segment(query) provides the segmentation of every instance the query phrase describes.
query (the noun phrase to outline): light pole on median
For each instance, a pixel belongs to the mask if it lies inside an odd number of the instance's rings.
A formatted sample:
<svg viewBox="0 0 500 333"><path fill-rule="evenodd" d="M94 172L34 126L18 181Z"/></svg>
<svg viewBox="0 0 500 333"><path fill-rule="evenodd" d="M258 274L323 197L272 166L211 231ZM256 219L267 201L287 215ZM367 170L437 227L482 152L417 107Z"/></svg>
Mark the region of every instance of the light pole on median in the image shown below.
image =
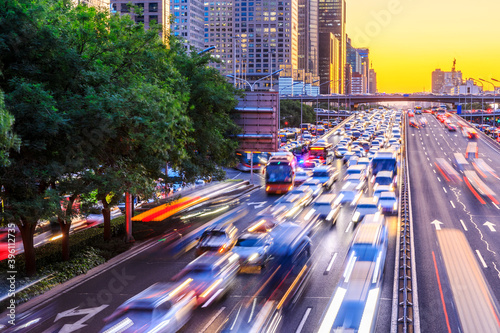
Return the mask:
<svg viewBox="0 0 500 333"><path fill-rule="evenodd" d="M491 84L493 86L494 90L494 113L496 110L496 90L497 86L491 82L480 78L480 80ZM499 80L492 78L490 79L496 82L500 82Z"/></svg>
<svg viewBox="0 0 500 333"><path fill-rule="evenodd" d="M199 55L201 55L212 50L216 48L216 46L211 46L197 53Z"/></svg>
<svg viewBox="0 0 500 333"><path fill-rule="evenodd" d="M243 81L249 85L251 91L252 91L253 93L255 84L260 81L272 76L278 73L279 72L283 71L283 68L272 73L257 80L250 84L250 82L244 79L230 75L225 75L228 77Z"/></svg>
<svg viewBox="0 0 500 333"><path fill-rule="evenodd" d="M481 110L481 124L485 123L484 122L484 105L484 96L482 97ZM473 78L470 78L475 82L480 83L482 87L482 91L484 92L484 84L479 80L477 80ZM472 96L471 98L471 105L472 103Z"/></svg>

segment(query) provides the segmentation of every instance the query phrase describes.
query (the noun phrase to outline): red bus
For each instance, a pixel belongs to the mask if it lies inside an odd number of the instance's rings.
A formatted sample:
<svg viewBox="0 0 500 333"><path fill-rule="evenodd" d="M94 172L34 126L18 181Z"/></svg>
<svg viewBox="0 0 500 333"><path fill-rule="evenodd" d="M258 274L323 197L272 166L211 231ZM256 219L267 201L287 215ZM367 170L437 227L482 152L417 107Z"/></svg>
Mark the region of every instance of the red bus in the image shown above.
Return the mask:
<svg viewBox="0 0 500 333"><path fill-rule="evenodd" d="M265 169L266 193L283 194L293 189L296 169L296 160L294 155L290 152L279 152L272 155Z"/></svg>

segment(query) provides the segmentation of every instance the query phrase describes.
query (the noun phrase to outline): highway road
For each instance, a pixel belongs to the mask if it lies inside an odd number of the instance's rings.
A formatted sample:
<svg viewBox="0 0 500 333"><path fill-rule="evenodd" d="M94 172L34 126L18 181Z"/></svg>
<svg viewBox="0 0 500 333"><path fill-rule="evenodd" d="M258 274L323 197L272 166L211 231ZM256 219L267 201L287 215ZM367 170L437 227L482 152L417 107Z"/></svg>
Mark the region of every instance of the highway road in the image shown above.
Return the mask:
<svg viewBox="0 0 500 333"><path fill-rule="evenodd" d="M436 158L443 158L452 165L455 161L454 153L465 153L470 140L461 135L461 131L451 132L432 115L425 114L417 117L426 117L429 125L420 129L409 127L407 136L411 197L411 207L414 229L415 252L421 332L468 332L473 327L476 332L493 330L481 330L480 326L470 326L471 318L487 311L481 311L478 302L485 298L490 308L498 308L496 301L500 296L500 267L497 263L500 250L498 231L500 227L500 207L495 201L495 197L482 196L472 191L460 173L462 181L452 182L447 180L436 165ZM493 192L500 193L500 180L494 176L500 174L500 149L482 136L472 142L477 142L479 155L490 168L493 173L484 173L485 177L480 177ZM471 256L463 255L458 264L451 261L447 247L439 233L453 228L465 236L466 241L459 248L465 249ZM477 269L478 275L469 281L459 270L465 267L467 272ZM483 275L486 282L479 293L474 291L474 287L482 281ZM489 318L494 321L496 332L500 326L497 316L493 315ZM461 298L464 294L471 297L465 301ZM467 168L475 171L471 163ZM494 297L489 298L490 291ZM457 278L463 280L457 283Z"/></svg>
<svg viewBox="0 0 500 333"><path fill-rule="evenodd" d="M151 240L134 248L133 252L115 258L101 267L18 307L19 325L31 323L23 328L22 332L98 332L104 325L103 319L111 314L120 304L156 282L168 281L196 256L192 250L177 258L172 258L166 251L166 243L160 238ZM343 208L335 226L331 226L321 221L314 226L312 233L312 251L313 269L309 283L297 305L290 311L284 312L279 332L316 332L319 326L320 320L341 276L346 255L355 230L350 222L353 208L348 206ZM193 317L182 330L182 332L217 332L225 320L241 301L252 301L254 297L257 303L263 294L261 288L270 274L265 270L259 274L240 274L229 294L220 301L206 308L198 308ZM397 217L388 218L390 229L390 240L376 328L376 332L389 332L391 322L395 240L397 225ZM242 232L255 220L255 214L275 201L280 196L267 196L263 187L250 195L247 201L241 203L249 208L249 213L234 224ZM228 174L228 178L250 178L250 173L242 174L232 169ZM262 174L253 174L251 183L263 185ZM310 208L307 208L294 217L299 221L305 219ZM331 192L338 192L343 183L337 181ZM336 166L343 172L345 168L340 160L335 160ZM340 138L331 136L330 141L335 144Z"/></svg>

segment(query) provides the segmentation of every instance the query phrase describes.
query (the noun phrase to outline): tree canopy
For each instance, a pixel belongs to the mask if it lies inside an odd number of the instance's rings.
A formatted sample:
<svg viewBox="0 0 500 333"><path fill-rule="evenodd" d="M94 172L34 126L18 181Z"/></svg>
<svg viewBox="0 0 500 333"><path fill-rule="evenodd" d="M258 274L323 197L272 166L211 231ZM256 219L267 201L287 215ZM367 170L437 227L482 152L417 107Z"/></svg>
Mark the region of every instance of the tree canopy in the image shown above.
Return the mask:
<svg viewBox="0 0 500 333"><path fill-rule="evenodd" d="M96 193L104 206L103 213L109 217L109 205L116 202L124 191L140 194L151 192L156 178L165 177L160 171L167 161L190 180L200 177L221 176L220 167L231 162L237 145L233 136L239 130L232 120L235 101L235 89L215 70L208 67L209 55L187 54L179 41L173 39L168 47L161 42L158 25L145 30L143 24L137 24L128 16L111 15L107 12L61 0L5 0L0 5L0 89L5 92L5 118L0 114L0 148L9 159L0 169L0 181L5 190L1 194L5 204L4 220L17 223L21 230L30 272L34 271L34 258L30 261L34 228L39 220L58 215L63 232L67 235L73 217L72 204L79 196L90 197L88 193ZM21 141L17 152L13 143Z"/></svg>

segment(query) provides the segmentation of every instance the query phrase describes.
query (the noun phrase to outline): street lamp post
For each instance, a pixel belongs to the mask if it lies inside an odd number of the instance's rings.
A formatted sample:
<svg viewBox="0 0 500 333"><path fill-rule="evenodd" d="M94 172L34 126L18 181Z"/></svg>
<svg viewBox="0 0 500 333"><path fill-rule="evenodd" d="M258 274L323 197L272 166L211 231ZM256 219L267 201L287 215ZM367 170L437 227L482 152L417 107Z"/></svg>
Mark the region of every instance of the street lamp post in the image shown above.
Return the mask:
<svg viewBox="0 0 500 333"><path fill-rule="evenodd" d="M199 55L201 55L212 50L216 48L216 46L211 46L197 53Z"/></svg>
<svg viewBox="0 0 500 333"><path fill-rule="evenodd" d="M479 78L479 80L486 82L492 85L494 89L494 101L493 99L494 103L493 103L494 105L494 113L496 110L496 90L497 86L491 82L483 79ZM499 80L492 78L490 79L496 82L500 82Z"/></svg>
<svg viewBox="0 0 500 333"><path fill-rule="evenodd" d="M335 80L331 80L320 84L318 87L317 104L317 108L315 109L318 109L319 102L320 88L321 86L329 83ZM317 126L318 118L318 113L316 110L315 114L316 112L316 124ZM330 89L329 87L329 91L330 93ZM315 82L317 82L316 80Z"/></svg>
<svg viewBox="0 0 500 333"><path fill-rule="evenodd" d="M254 90L254 87L256 83L260 81L276 74L279 72L283 71L283 68L272 73L257 80L252 84L250 84L250 82L244 79L236 77L232 75L225 75L228 77L243 81L249 85L250 89L253 93Z"/></svg>
<svg viewBox="0 0 500 333"><path fill-rule="evenodd" d="M483 113L484 105L484 96L482 96L481 111L481 124L485 123L484 122L484 111ZM480 83L482 87L482 91L484 92L484 84L480 81L473 78L470 78L475 82ZM471 106L472 104L472 98L471 100Z"/></svg>

